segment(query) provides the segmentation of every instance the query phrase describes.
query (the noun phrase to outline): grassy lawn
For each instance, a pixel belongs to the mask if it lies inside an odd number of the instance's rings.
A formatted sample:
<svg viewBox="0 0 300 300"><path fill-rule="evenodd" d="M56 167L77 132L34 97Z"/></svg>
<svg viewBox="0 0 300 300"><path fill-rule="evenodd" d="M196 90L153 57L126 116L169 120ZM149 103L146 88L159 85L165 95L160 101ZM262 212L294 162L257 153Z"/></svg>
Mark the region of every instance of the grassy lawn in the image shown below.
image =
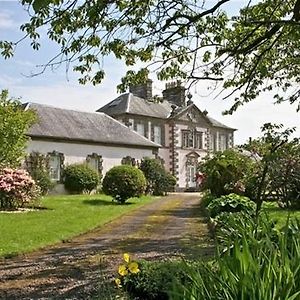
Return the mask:
<svg viewBox="0 0 300 300"><path fill-rule="evenodd" d="M265 202L263 205L263 210L267 212L271 218L277 221L278 227L281 227L285 225L288 215L291 218L298 218L300 221L300 210L295 210L283 209L278 207L277 203L273 202Z"/></svg>
<svg viewBox="0 0 300 300"><path fill-rule="evenodd" d="M42 199L41 205L48 209L23 213L8 213L0 212L0 226L1 230L0 237L0 257L6 257L30 251L65 240L102 225L112 220L125 213L135 209L156 199L147 196L138 199L134 198L128 200L125 205L120 205L111 201L111 197L103 195L68 195L66 196L47 196Z"/></svg>

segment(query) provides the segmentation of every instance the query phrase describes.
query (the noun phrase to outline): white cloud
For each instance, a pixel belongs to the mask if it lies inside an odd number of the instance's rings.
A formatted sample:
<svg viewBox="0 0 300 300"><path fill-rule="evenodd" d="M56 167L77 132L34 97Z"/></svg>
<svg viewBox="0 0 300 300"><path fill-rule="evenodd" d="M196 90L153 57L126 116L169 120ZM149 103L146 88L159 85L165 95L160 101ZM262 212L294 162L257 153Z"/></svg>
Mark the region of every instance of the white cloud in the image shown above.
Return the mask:
<svg viewBox="0 0 300 300"><path fill-rule="evenodd" d="M4 10L0 11L0 30L3 29L12 29L16 28L16 24L12 17L12 13L7 10Z"/></svg>
<svg viewBox="0 0 300 300"><path fill-rule="evenodd" d="M28 67L32 67L30 68L36 67L36 64L35 64L28 60L23 60L15 59L14 62L19 65L21 66Z"/></svg>
<svg viewBox="0 0 300 300"><path fill-rule="evenodd" d="M277 105L273 104L272 97L271 95L265 95L248 103L241 107L231 115L223 116L222 112L230 107L230 102L222 100L212 100L208 98L205 98L201 100L198 99L194 101L199 107L201 109L207 109L209 114L216 119L225 124L234 128L238 129L235 134L235 143L238 144L245 143L248 139L250 137L254 138L260 136L260 129L263 124L268 122L273 123L282 124L286 127L296 127L296 136L300 136L300 113L296 113L296 106L285 103L279 104Z"/></svg>
<svg viewBox="0 0 300 300"><path fill-rule="evenodd" d="M12 86L17 85L15 84L20 84L22 80L20 79L22 78L13 77L8 75L2 74L0 74L0 88L3 89L8 89Z"/></svg>
<svg viewBox="0 0 300 300"><path fill-rule="evenodd" d="M51 84L35 86L36 85L25 86L12 83L8 88L11 95L15 97L22 97L22 102L35 102L70 109L86 111L94 111L115 98L117 95L115 91L114 86L109 84L96 87L90 86L81 86L78 84L73 84L69 82L63 82L61 83Z"/></svg>

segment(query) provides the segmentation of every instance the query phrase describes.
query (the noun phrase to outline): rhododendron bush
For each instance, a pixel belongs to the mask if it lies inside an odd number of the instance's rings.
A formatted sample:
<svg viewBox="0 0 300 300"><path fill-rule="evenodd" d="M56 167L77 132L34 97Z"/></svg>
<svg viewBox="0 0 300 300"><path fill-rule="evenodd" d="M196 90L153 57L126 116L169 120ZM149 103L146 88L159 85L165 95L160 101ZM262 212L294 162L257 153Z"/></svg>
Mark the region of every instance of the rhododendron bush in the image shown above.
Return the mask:
<svg viewBox="0 0 300 300"><path fill-rule="evenodd" d="M31 203L39 197L40 193L39 189L35 182L29 175L26 170L18 169L5 168L0 170L0 209L15 209L26 205Z"/></svg>

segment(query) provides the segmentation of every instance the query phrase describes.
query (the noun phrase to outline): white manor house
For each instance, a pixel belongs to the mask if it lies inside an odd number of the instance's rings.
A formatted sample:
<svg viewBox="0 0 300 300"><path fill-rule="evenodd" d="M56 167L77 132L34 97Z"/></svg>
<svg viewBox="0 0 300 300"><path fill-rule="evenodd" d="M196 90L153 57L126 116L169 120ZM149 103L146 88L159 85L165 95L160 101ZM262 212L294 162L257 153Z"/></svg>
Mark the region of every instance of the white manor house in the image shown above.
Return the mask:
<svg viewBox="0 0 300 300"><path fill-rule="evenodd" d="M60 182L62 171L65 165L78 162L86 162L104 175L106 171L129 160L136 162L140 161L143 157L156 157L162 160L167 171L174 175L177 180L177 190L193 189L196 185L195 178L197 163L210 152L221 151L233 146L235 129L229 127L208 116L207 111L202 111L191 101L191 97L186 95L186 89L178 82L168 83L163 93L163 98L152 97L152 82L149 78L148 83L130 87L130 92L121 95L93 113L70 110L33 103L24 103L25 109L34 109L38 117L38 122L32 126L28 133L31 139L27 149L27 153L37 152L50 156L50 171L52 180Z"/></svg>

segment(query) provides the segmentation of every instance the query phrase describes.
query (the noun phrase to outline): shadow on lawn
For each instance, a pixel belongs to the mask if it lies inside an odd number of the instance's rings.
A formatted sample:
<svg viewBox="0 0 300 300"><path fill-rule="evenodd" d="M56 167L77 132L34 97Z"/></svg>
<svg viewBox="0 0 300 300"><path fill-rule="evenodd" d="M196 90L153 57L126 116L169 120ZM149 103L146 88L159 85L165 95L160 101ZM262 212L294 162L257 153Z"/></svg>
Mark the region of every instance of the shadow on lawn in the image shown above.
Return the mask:
<svg viewBox="0 0 300 300"><path fill-rule="evenodd" d="M157 260L164 260L168 258L181 258L190 259L195 258L210 259L214 251L214 244L207 234L206 224L197 205L186 205L185 208L176 206L173 210L169 207L166 211L155 203L154 207L149 207L134 216L124 216L100 229L96 229L92 232L70 242L47 248L30 256L0 262L0 299L114 299L103 294L111 287L104 282L112 282L117 272L118 266L121 262L122 253L127 252L138 259ZM118 205L117 203L98 199L89 199L82 202L88 205ZM97 257L101 257L104 265L99 265ZM101 284L102 290L98 292ZM199 220L194 218L198 216Z"/></svg>
<svg viewBox="0 0 300 300"><path fill-rule="evenodd" d="M87 205L100 206L110 206L116 204L112 201L110 201L99 199L90 199L86 200L83 200L82 203Z"/></svg>
<svg viewBox="0 0 300 300"><path fill-rule="evenodd" d="M110 201L99 199L91 199L87 200L83 200L82 203L87 205L100 206L107 206L124 205L131 205L134 203L130 202L127 202L123 204L121 204L115 201Z"/></svg>

